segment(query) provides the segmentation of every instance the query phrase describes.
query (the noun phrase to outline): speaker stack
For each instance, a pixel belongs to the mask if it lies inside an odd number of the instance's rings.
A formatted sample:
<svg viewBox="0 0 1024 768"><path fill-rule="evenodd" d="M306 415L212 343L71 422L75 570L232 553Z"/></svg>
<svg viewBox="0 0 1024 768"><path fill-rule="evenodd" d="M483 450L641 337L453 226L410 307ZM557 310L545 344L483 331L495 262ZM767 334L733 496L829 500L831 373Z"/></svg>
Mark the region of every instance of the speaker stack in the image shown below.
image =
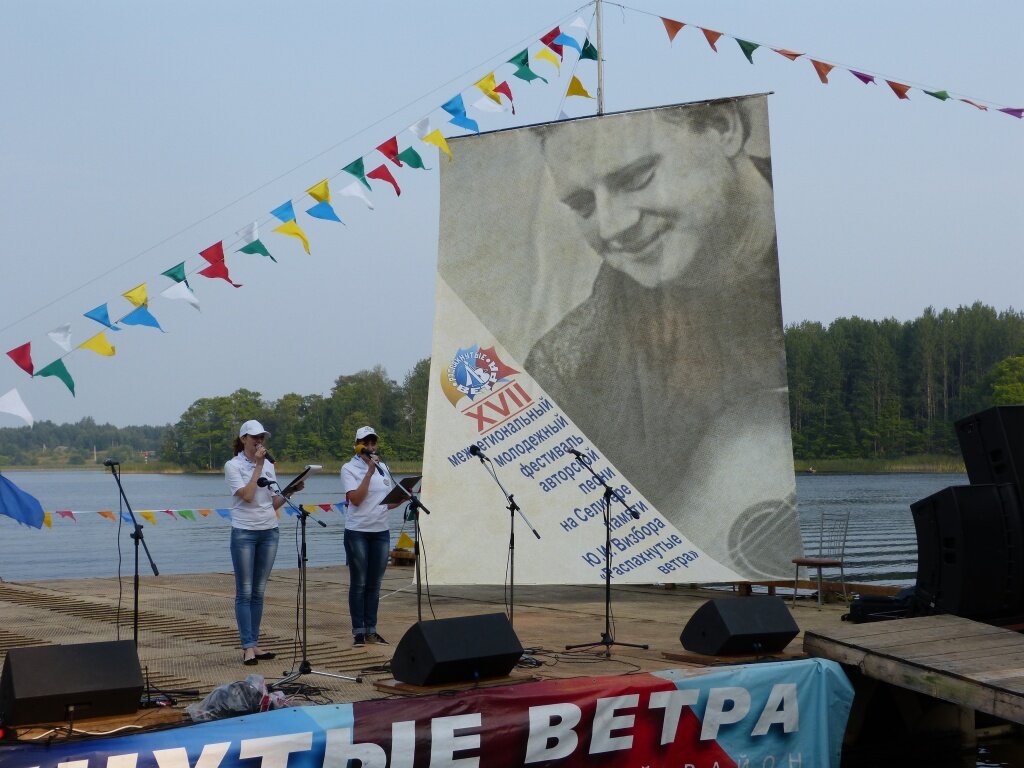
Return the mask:
<svg viewBox="0 0 1024 768"><path fill-rule="evenodd" d="M915 599L917 613L945 613L981 620L1016 619L1024 615L1024 520L1021 491L1024 474L1024 406L1001 406L987 409L957 421L955 426L970 485L951 486L911 505L918 545L918 566Z"/></svg>
<svg viewBox="0 0 1024 768"><path fill-rule="evenodd" d="M685 626L680 636L681 645L691 652L714 656L778 653L782 651L800 631L783 600L776 596L747 596L738 598L724 598L709 600L696 610Z"/></svg>

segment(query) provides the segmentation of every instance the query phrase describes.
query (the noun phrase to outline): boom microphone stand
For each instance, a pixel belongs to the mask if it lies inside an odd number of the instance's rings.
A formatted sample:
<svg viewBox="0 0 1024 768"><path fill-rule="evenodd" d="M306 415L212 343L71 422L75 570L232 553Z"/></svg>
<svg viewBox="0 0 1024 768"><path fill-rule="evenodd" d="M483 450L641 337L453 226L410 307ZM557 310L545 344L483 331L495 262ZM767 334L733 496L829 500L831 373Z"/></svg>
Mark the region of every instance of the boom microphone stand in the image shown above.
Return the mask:
<svg viewBox="0 0 1024 768"><path fill-rule="evenodd" d="M301 592L300 608L302 617L301 642L302 659L297 668L268 687L282 686L291 682L303 675L312 674L354 682L362 682L362 678L321 671L313 669L307 654L308 643L307 626L307 560L306 521L311 515L300 506L296 506L286 497L281 494L288 506L298 515L300 523L300 550L298 558L298 565L300 574ZM257 482L257 486L264 487L273 484L280 495L281 490L277 483L262 476ZM313 519L322 527L327 527L323 520Z"/></svg>
<svg viewBox="0 0 1024 768"><path fill-rule="evenodd" d="M611 626L611 557L610 515L611 499L614 498L624 505L634 519L639 519L639 513L627 504L619 492L608 485L603 478L595 472L590 463L582 453L573 449L569 449L581 467L586 468L590 473L604 488L603 501L603 513L606 532L604 577L605 583L605 628L600 641L566 646L566 650L603 646L605 656L610 659L612 646L619 646L643 649L648 649L649 645L615 642Z"/></svg>
<svg viewBox="0 0 1024 768"><path fill-rule="evenodd" d="M511 494L507 492L498 477L491 461L475 443L468 447L469 454L479 457L481 463L497 484L508 502L507 508L510 514L509 561L510 565L509 580L509 625L514 628L514 570L515 534L514 530L515 524L515 512L519 512L523 520L538 540L542 537L525 516Z"/></svg>
<svg viewBox="0 0 1024 768"><path fill-rule="evenodd" d="M139 571L139 551L140 543L145 552L154 576L158 576L159 572L145 543L142 526L138 522L124 491L120 478L119 461L107 458L103 464L110 469L118 487L120 499L128 511L134 527L133 531L130 535L134 542L134 572L133 591L134 595L133 638L137 649L138 647L140 578Z"/></svg>
<svg viewBox="0 0 1024 768"><path fill-rule="evenodd" d="M423 510L426 514L430 514L430 510L419 500L418 496L400 483L396 482L387 464L382 465L375 461L374 468L382 474L386 471L393 487L400 489L406 496L409 503L406 513L406 519L412 519L414 523L414 559L416 583L417 609L417 620L422 622L422 584L420 564L420 548L421 534L419 522L419 510Z"/></svg>

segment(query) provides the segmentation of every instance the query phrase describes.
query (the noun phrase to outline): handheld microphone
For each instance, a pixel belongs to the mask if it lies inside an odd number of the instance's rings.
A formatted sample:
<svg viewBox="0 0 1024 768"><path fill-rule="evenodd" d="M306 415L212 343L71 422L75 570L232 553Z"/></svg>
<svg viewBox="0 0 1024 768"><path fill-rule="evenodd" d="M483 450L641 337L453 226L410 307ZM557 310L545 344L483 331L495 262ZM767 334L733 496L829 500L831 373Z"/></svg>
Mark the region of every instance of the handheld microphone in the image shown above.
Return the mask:
<svg viewBox="0 0 1024 768"><path fill-rule="evenodd" d="M275 460L270 453L270 452L265 449L264 448L265 451L264 458L272 464L276 464Z"/></svg>
<svg viewBox="0 0 1024 768"><path fill-rule="evenodd" d="M358 455L364 455L371 458L371 462L380 476L384 477L385 473L382 467L376 462L379 456L379 452L371 450L364 445L361 444L356 446Z"/></svg>
<svg viewBox="0 0 1024 768"><path fill-rule="evenodd" d="M103 464L107 467L119 466L119 461L109 458L104 460Z"/></svg>
<svg viewBox="0 0 1024 768"><path fill-rule="evenodd" d="M469 446L468 451L470 455L478 457L482 461L489 461L491 460L487 457L482 449L480 449L478 445L475 443Z"/></svg>

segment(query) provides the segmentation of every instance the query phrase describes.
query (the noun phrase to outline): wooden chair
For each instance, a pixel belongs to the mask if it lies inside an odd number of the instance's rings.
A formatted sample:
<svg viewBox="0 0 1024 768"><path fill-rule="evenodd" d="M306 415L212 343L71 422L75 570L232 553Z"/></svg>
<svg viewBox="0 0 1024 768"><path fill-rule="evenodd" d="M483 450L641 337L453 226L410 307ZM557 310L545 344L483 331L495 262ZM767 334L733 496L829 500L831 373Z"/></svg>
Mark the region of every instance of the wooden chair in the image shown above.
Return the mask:
<svg viewBox="0 0 1024 768"><path fill-rule="evenodd" d="M795 605L800 566L817 569L818 590L817 595L818 605L822 604L823 584L821 571L825 568L838 568L845 601L847 598L844 567L845 550L850 512L849 510L839 512L826 510L821 513L818 523L816 552L807 556L794 558L795 570L793 597L792 603Z"/></svg>

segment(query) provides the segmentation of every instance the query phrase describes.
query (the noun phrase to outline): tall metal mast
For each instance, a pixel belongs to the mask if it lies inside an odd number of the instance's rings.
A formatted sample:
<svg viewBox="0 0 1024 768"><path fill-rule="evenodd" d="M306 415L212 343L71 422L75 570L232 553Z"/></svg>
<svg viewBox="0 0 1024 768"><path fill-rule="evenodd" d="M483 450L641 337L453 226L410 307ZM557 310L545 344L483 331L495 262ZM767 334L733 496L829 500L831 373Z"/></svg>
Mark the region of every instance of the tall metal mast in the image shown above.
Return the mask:
<svg viewBox="0 0 1024 768"><path fill-rule="evenodd" d="M596 12L596 30L597 50L598 54L597 61L597 114L601 116L604 112L604 92L603 69L603 39L602 0L595 0Z"/></svg>

